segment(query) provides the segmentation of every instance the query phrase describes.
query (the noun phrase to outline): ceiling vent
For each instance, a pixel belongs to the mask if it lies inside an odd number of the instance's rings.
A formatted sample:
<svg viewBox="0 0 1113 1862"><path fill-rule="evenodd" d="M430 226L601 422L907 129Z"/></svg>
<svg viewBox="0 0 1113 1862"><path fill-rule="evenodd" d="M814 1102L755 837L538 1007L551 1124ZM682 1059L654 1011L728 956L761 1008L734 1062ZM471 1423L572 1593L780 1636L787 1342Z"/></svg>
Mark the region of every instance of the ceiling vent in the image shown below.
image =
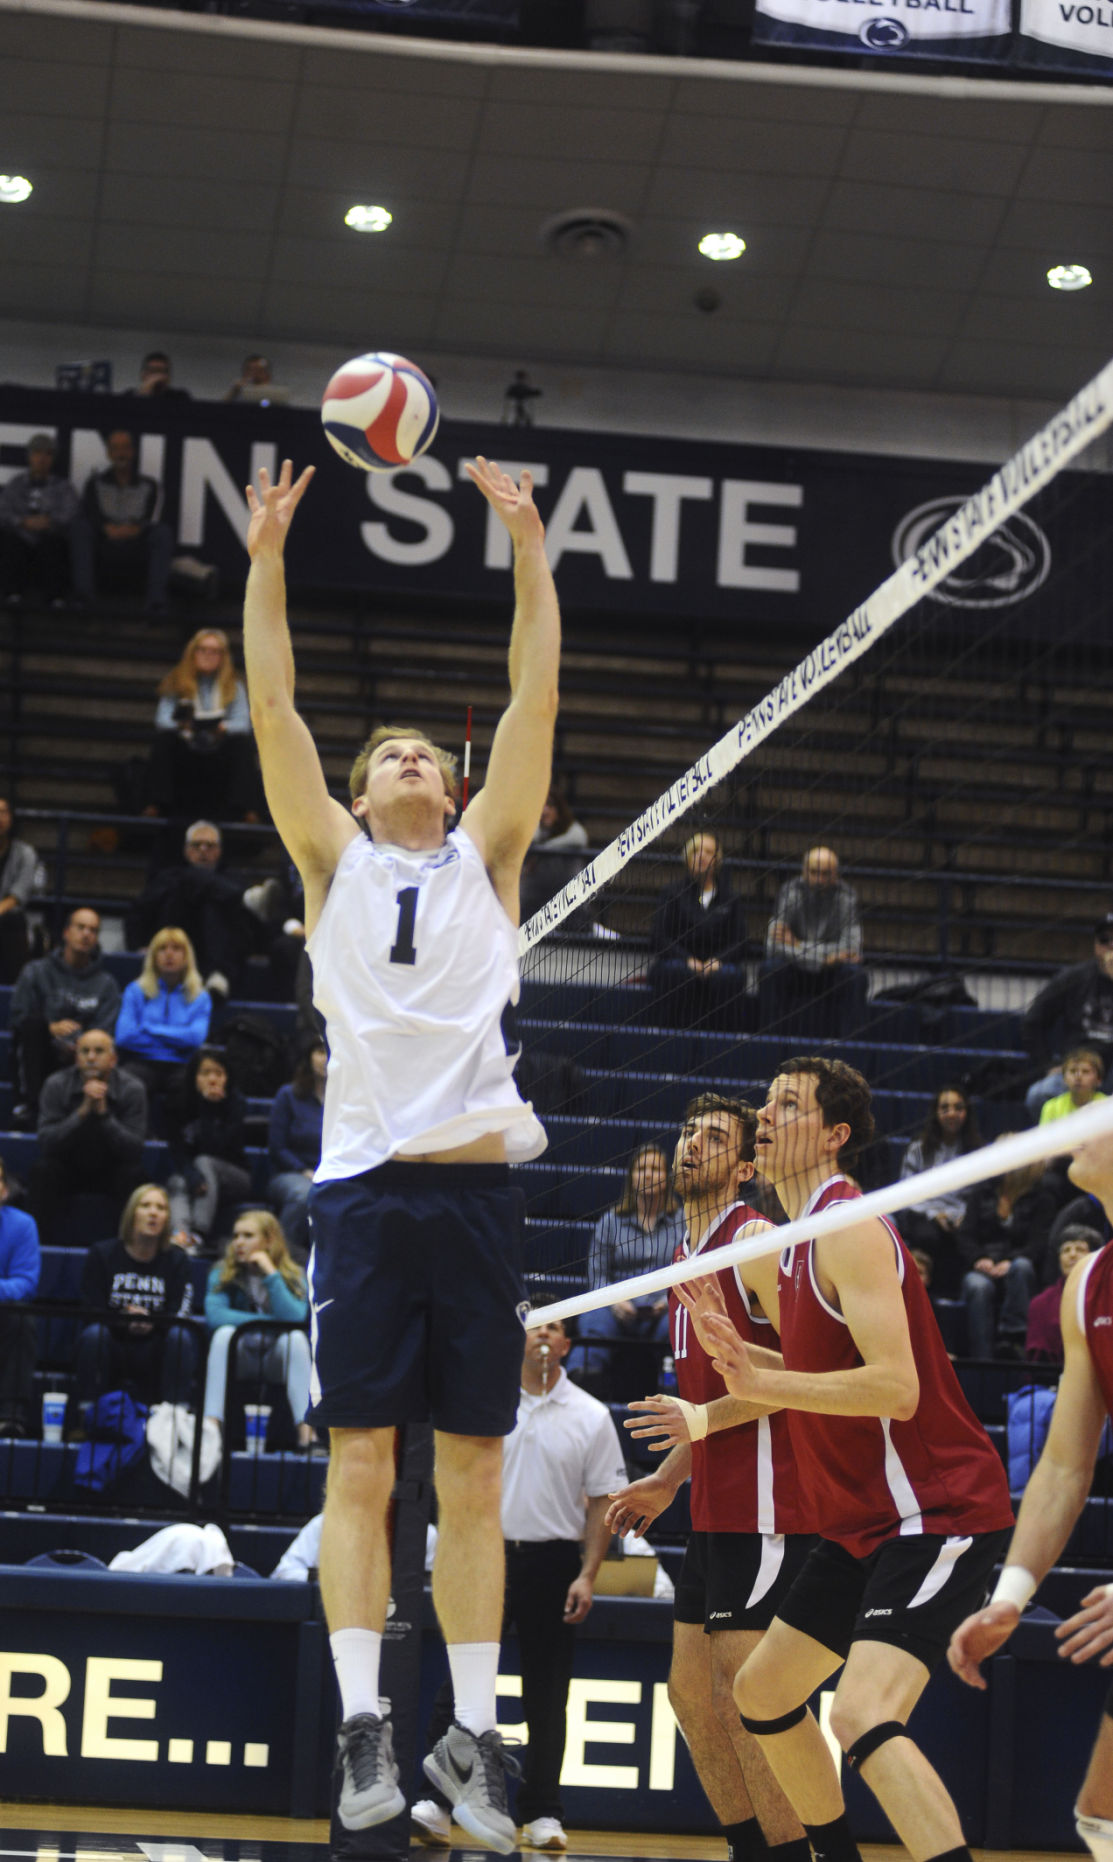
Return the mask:
<svg viewBox="0 0 1113 1862"><path fill-rule="evenodd" d="M633 230L630 222L617 212L601 208L584 208L563 212L546 221L540 230L541 242L547 251L562 259L584 263L623 258L630 248Z"/></svg>

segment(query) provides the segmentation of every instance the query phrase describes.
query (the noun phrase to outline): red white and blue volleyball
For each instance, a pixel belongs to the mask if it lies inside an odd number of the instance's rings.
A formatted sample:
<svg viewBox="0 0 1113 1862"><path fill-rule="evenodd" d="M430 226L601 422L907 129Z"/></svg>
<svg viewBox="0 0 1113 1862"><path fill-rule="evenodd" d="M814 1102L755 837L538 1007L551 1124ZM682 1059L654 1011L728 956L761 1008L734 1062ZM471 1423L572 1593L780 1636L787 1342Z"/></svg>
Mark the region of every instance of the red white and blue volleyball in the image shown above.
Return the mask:
<svg viewBox="0 0 1113 1862"><path fill-rule="evenodd" d="M434 387L423 371L404 357L388 352L374 352L351 359L332 375L322 399L322 424L330 444L343 460L360 471L390 472L405 466L429 448L437 429L439 413Z"/></svg>

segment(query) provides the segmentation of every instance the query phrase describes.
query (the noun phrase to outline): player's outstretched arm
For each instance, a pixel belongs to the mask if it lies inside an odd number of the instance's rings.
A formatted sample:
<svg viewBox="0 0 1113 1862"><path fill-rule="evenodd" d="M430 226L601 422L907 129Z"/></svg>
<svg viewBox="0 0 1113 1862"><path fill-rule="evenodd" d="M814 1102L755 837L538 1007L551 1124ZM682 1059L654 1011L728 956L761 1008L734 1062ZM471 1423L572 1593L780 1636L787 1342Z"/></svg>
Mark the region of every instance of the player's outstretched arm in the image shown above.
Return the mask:
<svg viewBox="0 0 1113 1862"><path fill-rule="evenodd" d="M1089 1493L1106 1412L1086 1340L1077 1318L1078 1287L1084 1263L1080 1263L1068 1278L1062 1297L1061 1322L1065 1355L1064 1371L1043 1452L1026 1488L1005 1565L1020 1568L1038 1586L1062 1552ZM1008 1639L1020 1619L1021 1607L1015 1602L997 1601L966 1619L955 1633L947 1656L953 1671L971 1686L985 1688L979 1665ZM1082 1612L1060 1625L1056 1635L1063 1645L1060 1652L1075 1662L1101 1652L1104 1666L1113 1660L1113 1615L1102 1587L1084 1599Z"/></svg>
<svg viewBox="0 0 1113 1862"><path fill-rule="evenodd" d="M343 846L360 831L353 818L329 796L315 744L294 706L294 664L286 612L284 549L292 518L313 477L314 467L307 467L294 482L291 461L286 460L275 484L263 467L258 490L248 485L246 494L250 517L247 540L250 563L244 603L244 651L250 709L268 803L279 833L306 886L307 927L311 928Z"/></svg>
<svg viewBox="0 0 1113 1862"><path fill-rule="evenodd" d="M538 824L551 781L552 743L558 704L560 617L555 587L544 549L544 529L533 501L531 475L524 470L518 485L494 463L481 457L466 469L474 484L503 521L512 539L516 603L509 650L510 703L496 729L483 789L467 810L464 825L482 854L496 884L516 896L521 863Z"/></svg>

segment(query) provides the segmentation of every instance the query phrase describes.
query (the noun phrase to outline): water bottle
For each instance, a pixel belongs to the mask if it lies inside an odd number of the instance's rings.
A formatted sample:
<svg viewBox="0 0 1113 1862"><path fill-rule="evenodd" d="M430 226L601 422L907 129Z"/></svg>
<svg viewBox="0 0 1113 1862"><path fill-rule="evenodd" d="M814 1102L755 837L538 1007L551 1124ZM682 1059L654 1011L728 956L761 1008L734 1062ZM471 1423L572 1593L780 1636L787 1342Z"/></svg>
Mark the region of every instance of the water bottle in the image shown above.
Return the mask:
<svg viewBox="0 0 1113 1862"><path fill-rule="evenodd" d="M658 1382L658 1390L661 1395L675 1396L677 1392L677 1380L674 1359L672 1355L667 1354L662 1358Z"/></svg>

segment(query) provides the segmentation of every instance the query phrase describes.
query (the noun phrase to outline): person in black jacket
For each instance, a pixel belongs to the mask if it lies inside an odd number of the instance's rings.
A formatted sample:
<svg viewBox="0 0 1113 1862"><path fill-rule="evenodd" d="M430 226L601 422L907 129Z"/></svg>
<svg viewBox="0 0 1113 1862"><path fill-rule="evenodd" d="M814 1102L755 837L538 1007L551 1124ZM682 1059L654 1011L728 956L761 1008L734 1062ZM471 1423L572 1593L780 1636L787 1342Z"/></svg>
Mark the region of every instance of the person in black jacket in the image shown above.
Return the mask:
<svg viewBox="0 0 1113 1862"><path fill-rule="evenodd" d="M715 833L703 828L690 835L682 849L687 874L682 882L664 895L654 912L649 939L653 956L649 979L656 999L655 1011L661 1019L675 1026L737 1026L745 982L742 967L746 946L743 904L731 894L728 876L722 871L723 849Z"/></svg>
<svg viewBox="0 0 1113 1862"><path fill-rule="evenodd" d="M1054 1193L1046 1180L1042 1159L973 1188L957 1233L957 1250L965 1271L962 1287L966 1310L969 1356L986 1359L993 1357L998 1337L1000 1356L1023 1358L1029 1303L1038 1285L1038 1273L1057 1206Z"/></svg>
<svg viewBox="0 0 1113 1862"><path fill-rule="evenodd" d="M68 913L58 950L25 965L19 974L10 1003L15 1124L25 1126L33 1125L44 1082L56 1070L74 1066L78 1036L92 1028L113 1034L120 1004L120 991L116 981L101 964L99 947L100 917L92 907L77 906Z"/></svg>
<svg viewBox="0 0 1113 1862"><path fill-rule="evenodd" d="M193 1310L193 1286L186 1254L171 1242L170 1205L166 1190L147 1182L136 1187L123 1212L118 1237L94 1245L86 1254L81 1283L81 1305L92 1318L79 1335L74 1380L79 1403L90 1402L102 1391L127 1385L141 1401L187 1402L192 1395L197 1358L194 1336L188 1325L155 1325L155 1318L186 1318Z"/></svg>
<svg viewBox="0 0 1113 1862"><path fill-rule="evenodd" d="M142 1153L147 1134L147 1096L142 1082L120 1065L114 1040L102 1030L94 1028L78 1036L75 1065L48 1078L40 1098L38 1124L38 1156L31 1171L31 1197L45 1242L65 1244L65 1205L70 1196L96 1194L110 1199L112 1220L142 1173Z"/></svg>
<svg viewBox="0 0 1113 1862"><path fill-rule="evenodd" d="M221 1203L245 1201L251 1194L251 1176L244 1159L246 1100L231 1083L223 1051L210 1045L197 1049L188 1066L181 1096L167 1106L167 1127L173 1170L168 1180L172 1230L194 1238L207 1253Z"/></svg>
<svg viewBox="0 0 1113 1862"><path fill-rule="evenodd" d="M1063 969L1039 990L1026 1012L1023 1027L1023 1041L1031 1057L1045 1071L1026 1094L1026 1107L1033 1120L1038 1120L1043 1103L1066 1089L1059 1062L1070 1049L1081 1045L1099 1052L1108 1071L1113 1057L1113 911L1102 916L1094 927L1093 956L1086 961Z"/></svg>

